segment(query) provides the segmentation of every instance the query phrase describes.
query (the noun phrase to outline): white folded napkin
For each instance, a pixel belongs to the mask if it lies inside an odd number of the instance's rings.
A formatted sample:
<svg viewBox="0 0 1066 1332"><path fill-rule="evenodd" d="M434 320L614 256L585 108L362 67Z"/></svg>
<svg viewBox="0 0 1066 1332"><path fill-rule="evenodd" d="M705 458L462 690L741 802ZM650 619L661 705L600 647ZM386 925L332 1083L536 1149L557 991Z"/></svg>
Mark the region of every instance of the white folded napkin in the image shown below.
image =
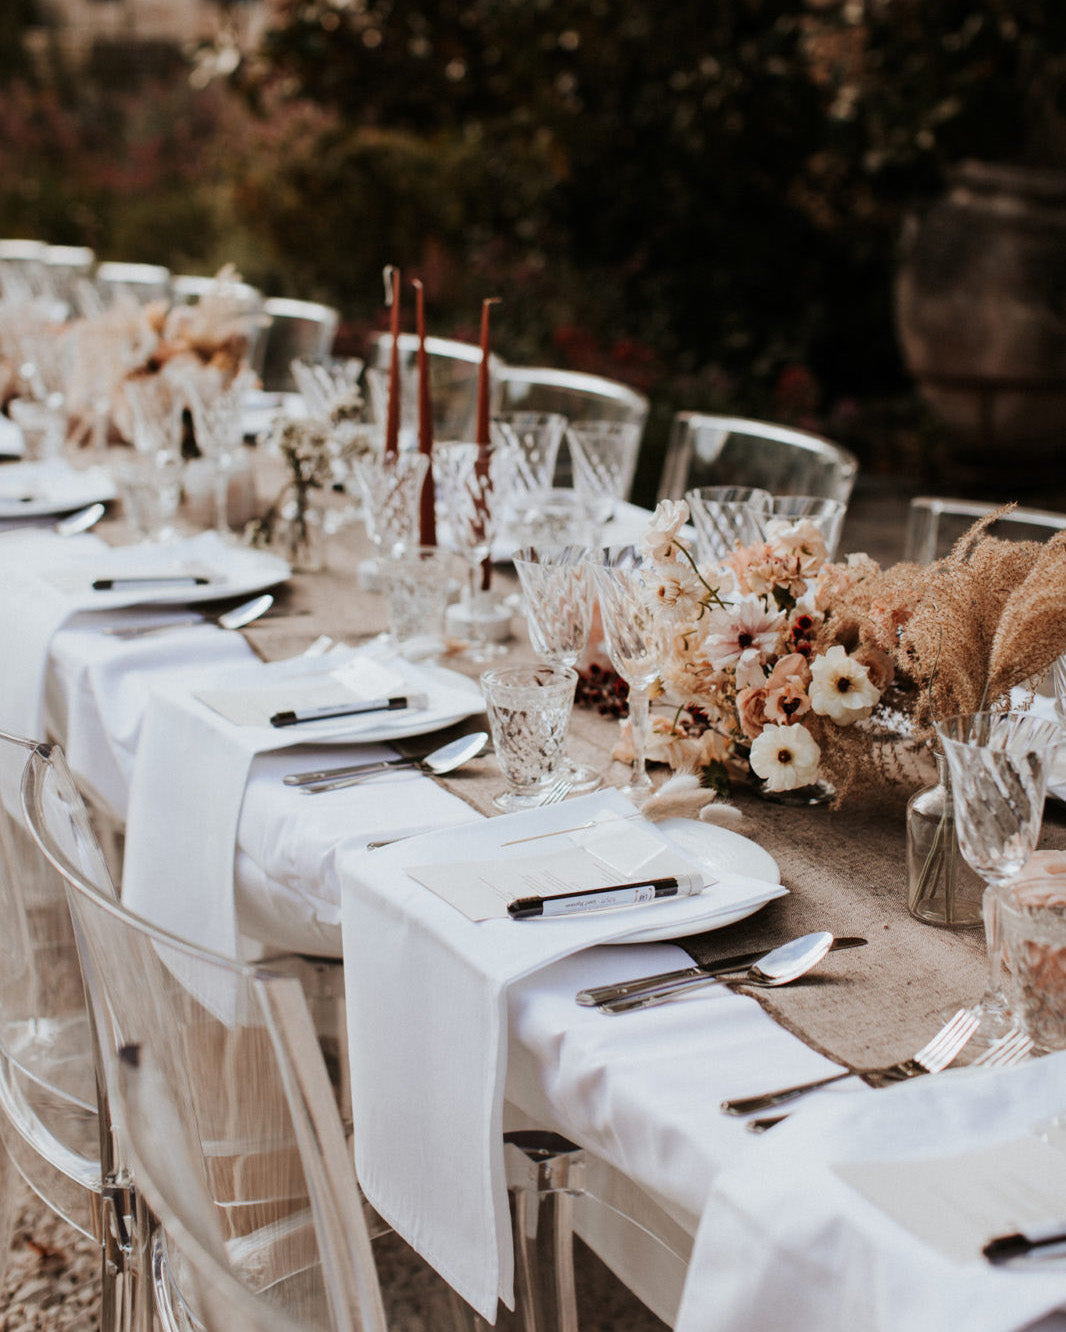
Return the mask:
<svg viewBox="0 0 1066 1332"><path fill-rule="evenodd" d="M62 590L49 581L49 573L77 569L80 565L103 555L108 549L101 540L90 534L64 538L52 532L28 529L5 533L0 540L0 623L9 627L0 661L0 729L35 740L44 740L43 690L52 640L58 629L82 608L88 598Z"/></svg>
<svg viewBox="0 0 1066 1332"><path fill-rule="evenodd" d="M254 940L240 940L234 894L234 859L241 810L252 761L257 754L304 744L321 736L325 723L305 726L236 725L202 701L201 695L246 690L256 695L267 686L289 681L297 703L301 686L318 681L349 659L384 650L376 646L329 657L212 668L160 686L147 699L135 760L127 820L122 894L124 902L134 911L203 946L232 955L258 953ZM406 712L371 714L332 722L333 733L355 737L371 735L380 740L439 729L482 708L480 694L475 684L449 671L392 658L391 663L407 681L426 687L428 705L413 715Z"/></svg>
<svg viewBox="0 0 1066 1332"><path fill-rule="evenodd" d="M713 1182L690 1263L676 1332L749 1332L752 1328L788 1325L790 1332L850 1332L856 1328L906 1328L910 1332L940 1332L949 1327L974 1332L1014 1332L1066 1303L1066 1263L1031 1264L1023 1271L993 1268L975 1254L980 1242L975 1238L968 1259L950 1258L899 1221L901 1190L931 1186L944 1177L945 1159L969 1152L986 1155L986 1178L1000 1184L983 1203L1008 1231L1017 1212L1015 1164L1033 1153L1015 1151L1016 1141L1036 1132L1044 1118L1061 1110L1066 1054L1057 1054L1009 1071L953 1070L867 1095L821 1098L792 1114L787 1122L738 1149L732 1165ZM902 1166L889 1213L844 1181L872 1176L860 1163L880 1163L889 1179L893 1162Z"/></svg>
<svg viewBox="0 0 1066 1332"><path fill-rule="evenodd" d="M502 1106L507 1057L507 986L559 958L593 945L627 937L672 913L681 933L712 927L715 912L731 920L745 903L751 910L785 891L778 885L722 873L706 898L696 897L545 921L471 920L405 872L406 867L462 860L517 860L535 853L538 842L504 845L516 838L573 828L601 815L631 819L635 809L618 791L606 790L568 802L435 833L377 851L340 851L339 860L357 1173L370 1201L396 1230L418 1249L477 1311L493 1322L498 1297L512 1304L512 1254L502 1151ZM412 1096L412 1076L425 1091ZM538 843L544 850L564 837Z"/></svg>

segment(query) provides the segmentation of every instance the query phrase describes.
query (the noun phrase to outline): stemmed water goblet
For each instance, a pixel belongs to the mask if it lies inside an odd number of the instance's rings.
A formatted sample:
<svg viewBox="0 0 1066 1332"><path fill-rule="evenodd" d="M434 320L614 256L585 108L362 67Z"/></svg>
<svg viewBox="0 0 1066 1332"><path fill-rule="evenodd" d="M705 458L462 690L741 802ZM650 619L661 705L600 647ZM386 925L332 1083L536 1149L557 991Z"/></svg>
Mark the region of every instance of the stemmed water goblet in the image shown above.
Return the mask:
<svg viewBox="0 0 1066 1332"><path fill-rule="evenodd" d="M586 646L592 621L593 589L588 565L589 551L584 546L522 548L513 555L513 563L522 588L524 608L531 642L539 657L550 664L574 667ZM592 766L579 764L564 755L560 762L568 776L571 792L580 793L595 790L602 784L602 776Z"/></svg>
<svg viewBox="0 0 1066 1332"><path fill-rule="evenodd" d="M473 661L488 661L506 651L504 645L490 639L490 625L496 621L496 601L485 588L484 565L490 557L511 475L512 461L510 450L495 443L479 444L468 441L447 441L434 445L433 467L438 506L438 529L449 537L452 546L467 562L469 575L460 606L468 635L467 657Z"/></svg>
<svg viewBox="0 0 1066 1332"><path fill-rule="evenodd" d="M652 793L652 782L646 771L645 756L651 687L661 669L661 647L654 612L653 565L634 546L606 548L589 566L597 589L608 655L614 668L629 687L629 714L634 758L630 782L621 790L638 803Z"/></svg>
<svg viewBox="0 0 1066 1332"><path fill-rule="evenodd" d="M949 718L937 723L936 730L951 773L956 830L962 855L986 883L983 904L988 963L988 979L985 993L973 1008L981 1022L970 1043L987 1044L1010 1031L1012 1020L1000 981L1002 943L998 899L1032 854L1040 834L1048 771L1064 738L1057 724L1027 713L983 711Z"/></svg>

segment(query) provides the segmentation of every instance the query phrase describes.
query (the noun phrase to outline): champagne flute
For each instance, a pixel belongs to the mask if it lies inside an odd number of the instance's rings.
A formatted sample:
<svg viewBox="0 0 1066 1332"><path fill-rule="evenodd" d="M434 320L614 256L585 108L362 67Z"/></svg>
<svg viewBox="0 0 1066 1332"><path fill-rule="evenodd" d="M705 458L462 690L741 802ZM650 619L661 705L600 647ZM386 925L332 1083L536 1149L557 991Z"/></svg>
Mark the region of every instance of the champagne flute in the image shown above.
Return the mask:
<svg viewBox="0 0 1066 1332"><path fill-rule="evenodd" d="M998 896L1022 869L1035 848L1040 833L1048 771L1064 738L1058 724L1023 712L978 712L948 718L935 725L951 773L957 834L962 855L986 883L983 906L988 962L987 991L972 1009L981 1020L972 1040L987 1045L1011 1029L1012 1020L1001 984L1001 927Z"/></svg>
<svg viewBox="0 0 1066 1332"><path fill-rule="evenodd" d="M633 546L607 548L602 551L599 562L591 562L590 567L598 594L608 654L615 669L629 686L629 712L634 755L631 779L621 791L635 801L642 801L652 793L653 785L646 771L645 756L651 687L661 669L661 654L653 600L654 565Z"/></svg>

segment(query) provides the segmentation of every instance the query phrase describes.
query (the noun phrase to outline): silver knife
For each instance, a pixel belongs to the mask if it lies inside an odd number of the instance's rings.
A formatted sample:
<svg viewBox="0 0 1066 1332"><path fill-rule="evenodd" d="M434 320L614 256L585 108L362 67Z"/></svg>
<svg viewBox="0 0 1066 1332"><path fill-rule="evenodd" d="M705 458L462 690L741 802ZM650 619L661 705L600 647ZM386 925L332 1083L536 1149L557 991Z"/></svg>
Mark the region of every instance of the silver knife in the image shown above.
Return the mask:
<svg viewBox="0 0 1066 1332"><path fill-rule="evenodd" d="M594 1007L605 1002L630 996L645 990L684 982L701 977L715 976L737 970L744 970L764 956L767 950L765 945L757 951L726 957L705 965L697 965L672 971L579 991L576 996L576 1001L580 1006ZM843 936L834 940L829 951L834 951L863 946L867 943L867 939L856 936Z"/></svg>

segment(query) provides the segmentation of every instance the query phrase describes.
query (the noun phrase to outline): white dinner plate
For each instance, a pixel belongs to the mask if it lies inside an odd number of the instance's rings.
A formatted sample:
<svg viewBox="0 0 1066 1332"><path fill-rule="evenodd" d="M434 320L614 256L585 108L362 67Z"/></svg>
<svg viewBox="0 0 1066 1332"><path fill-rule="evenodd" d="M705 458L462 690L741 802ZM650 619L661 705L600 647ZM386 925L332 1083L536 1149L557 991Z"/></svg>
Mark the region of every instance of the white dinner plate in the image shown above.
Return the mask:
<svg viewBox="0 0 1066 1332"><path fill-rule="evenodd" d="M183 605L246 596L284 582L292 573L286 561L271 553L224 541L213 531L159 545L147 543L104 550L91 558L53 568L43 575L54 586L79 598L83 606L104 610L151 603ZM149 581L153 578L204 578L204 583L185 583L171 587ZM93 583L102 579L117 580L121 585L111 590L94 590ZM121 579L131 580L122 586Z"/></svg>
<svg viewBox="0 0 1066 1332"><path fill-rule="evenodd" d="M604 922L612 916L632 922L636 927L610 943L645 943L665 941L723 927L748 917L774 898L788 894L781 884L779 867L773 857L756 843L730 830L696 820L677 818L660 821L656 826L680 852L715 875L741 875L753 881L738 891L736 884L726 885L724 890L712 884L700 894L592 913ZM536 918L537 923L549 925L555 921L576 920L576 915Z"/></svg>
<svg viewBox="0 0 1066 1332"><path fill-rule="evenodd" d="M661 821L656 825L682 853L717 874L740 874L763 882L765 889L755 888L750 896L724 904L717 900L714 885L698 896L624 909L645 912L652 923L616 941L622 943L646 943L664 941L726 926L752 915L770 900L788 893L781 885L779 867L771 855L751 840L727 829L692 819L676 818Z"/></svg>
<svg viewBox="0 0 1066 1332"><path fill-rule="evenodd" d="M112 500L116 493L114 481L103 467L95 467L79 470L60 459L44 461L17 462L4 465L0 470L0 520L53 516L72 511L94 502Z"/></svg>

